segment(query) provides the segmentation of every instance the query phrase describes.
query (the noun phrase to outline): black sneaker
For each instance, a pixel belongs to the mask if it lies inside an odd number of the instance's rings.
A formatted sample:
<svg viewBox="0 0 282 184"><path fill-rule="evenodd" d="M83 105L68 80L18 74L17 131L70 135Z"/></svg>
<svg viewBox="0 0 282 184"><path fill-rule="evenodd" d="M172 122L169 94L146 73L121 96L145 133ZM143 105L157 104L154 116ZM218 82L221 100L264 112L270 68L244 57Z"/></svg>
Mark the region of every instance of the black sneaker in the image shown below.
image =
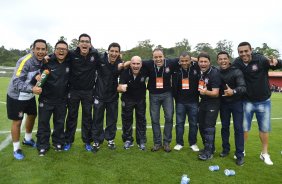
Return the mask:
<svg viewBox="0 0 282 184"><path fill-rule="evenodd" d="M213 158L213 154L212 154L205 152L201 154L200 153L198 157L199 159L204 161L209 160Z"/></svg>
<svg viewBox="0 0 282 184"><path fill-rule="evenodd" d="M237 158L236 160L236 164L239 166L245 165L244 164L244 158L242 156L241 158Z"/></svg>
<svg viewBox="0 0 282 184"><path fill-rule="evenodd" d="M100 147L100 145L101 144L97 143L94 142L93 146L93 150L92 150L94 153L98 151Z"/></svg>
<svg viewBox="0 0 282 184"><path fill-rule="evenodd" d="M22 142L23 145L31 146L32 147L36 147L36 143L32 138L30 141L26 141L25 137L24 140Z"/></svg>
<svg viewBox="0 0 282 184"><path fill-rule="evenodd" d="M134 146L133 142L129 141L125 141L124 145L124 149L131 149L129 148Z"/></svg>
<svg viewBox="0 0 282 184"><path fill-rule="evenodd" d="M64 147L61 145L54 145L54 150L59 152L64 150Z"/></svg>
<svg viewBox="0 0 282 184"><path fill-rule="evenodd" d="M229 155L229 152L226 152L224 151L220 153L220 157L225 157Z"/></svg>
<svg viewBox="0 0 282 184"><path fill-rule="evenodd" d="M112 150L116 149L115 143L114 140L109 140L108 143L108 148Z"/></svg>
<svg viewBox="0 0 282 184"><path fill-rule="evenodd" d="M155 144L151 149L152 152L155 152L161 149L162 146L158 144Z"/></svg>
<svg viewBox="0 0 282 184"><path fill-rule="evenodd" d="M39 156L46 156L44 155L48 152L47 151L46 149L40 149L38 152Z"/></svg>
<svg viewBox="0 0 282 184"><path fill-rule="evenodd" d="M169 144L165 144L163 148L165 152L170 152L171 150L170 145Z"/></svg>

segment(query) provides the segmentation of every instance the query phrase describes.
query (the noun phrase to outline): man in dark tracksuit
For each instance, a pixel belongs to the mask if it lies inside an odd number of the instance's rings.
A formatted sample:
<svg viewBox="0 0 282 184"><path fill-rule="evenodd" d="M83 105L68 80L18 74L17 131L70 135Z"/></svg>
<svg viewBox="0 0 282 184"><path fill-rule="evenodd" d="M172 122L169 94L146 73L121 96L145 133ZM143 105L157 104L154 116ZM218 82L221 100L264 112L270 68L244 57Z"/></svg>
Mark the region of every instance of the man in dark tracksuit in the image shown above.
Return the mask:
<svg viewBox="0 0 282 184"><path fill-rule="evenodd" d="M49 140L51 132L50 127L50 119L53 113L53 118L54 130L52 134L52 141L55 151L61 151L65 142L64 137L64 126L67 109L67 91L69 75L69 61L65 60L66 56L68 52L68 44L64 41L58 41L55 46L55 54L51 56L50 61L47 63L43 64L41 71L48 70L50 73L47 79L42 88L42 92L39 98L39 104L38 109L39 115L38 120L37 143L37 147L40 156L44 156L47 151L49 150L50 146Z"/></svg>
<svg viewBox="0 0 282 184"><path fill-rule="evenodd" d="M212 158L214 150L215 132L215 127L218 114L220 106L219 91L221 81L220 76L219 70L212 66L211 65L210 59L209 55L204 53L200 53L198 57L198 64L201 70L201 74L199 82L199 87L200 95L201 99L199 107L199 127L200 133L202 137L204 145L204 149L199 155L199 160L207 160Z"/></svg>
<svg viewBox="0 0 282 184"><path fill-rule="evenodd" d="M225 157L229 154L230 150L229 138L230 134L230 123L231 113L233 118L234 132L236 152L235 151L236 159L236 164L240 166L244 164L244 146L243 123L243 109L242 96L246 91L246 86L243 74L238 68L236 68L230 64L230 58L228 53L224 51L218 52L217 59L218 64L220 67L220 74L222 82L220 90L221 103L220 110L220 115L222 126L221 130L222 144L223 149L219 156Z"/></svg>
<svg viewBox="0 0 282 184"><path fill-rule="evenodd" d="M181 150L184 145L183 137L185 128L184 127L186 119L186 115L188 116L189 128L189 134L188 139L190 147L193 151L199 151L197 144L196 146L197 141L198 123L198 116L199 94L198 88L199 74L200 70L198 64L192 61L191 58L187 52L183 52L180 56L179 61L180 66L175 71L172 77L173 96L174 96L176 104L176 128L175 126L176 132L176 146L173 148L176 150Z"/></svg>
<svg viewBox="0 0 282 184"><path fill-rule="evenodd" d="M141 150L145 150L146 136L146 120L145 116L146 110L146 81L147 73L144 67L142 67L142 59L138 56L134 56L131 60L130 68L124 70L121 74L119 82L118 91L123 93L121 98L122 102L122 129L123 131L122 138L124 142L124 149L128 149L133 146L132 126L133 124L133 112L135 108L136 122L136 141L138 146Z"/></svg>
<svg viewBox="0 0 282 184"><path fill-rule="evenodd" d="M91 39L89 35L85 34L81 34L79 38L79 45L75 51L70 51L69 55L70 59L70 90L68 98L68 114L66 122L66 131L65 129L66 144L64 148L65 150L69 150L74 140L77 124L78 113L80 102L82 106L82 125L81 131L82 139L85 144L85 148L88 152L92 150L91 142L92 142L91 132L92 122L92 113L93 95L93 91L95 82L96 72L96 66L98 61L100 57L97 51L91 45Z"/></svg>
<svg viewBox="0 0 282 184"><path fill-rule="evenodd" d="M111 43L108 48L108 53L105 53L102 58L101 61L97 67L98 74L95 88L94 99L94 111L93 120L92 135L94 142L93 147L95 152L99 150L101 142L102 144L105 138L108 142L108 146L111 150L116 148L114 140L116 135L117 126L118 108L118 94L117 90L118 82L118 77L123 64L120 58L120 45L117 43ZM106 109L106 127L104 131L103 127L104 113Z"/></svg>

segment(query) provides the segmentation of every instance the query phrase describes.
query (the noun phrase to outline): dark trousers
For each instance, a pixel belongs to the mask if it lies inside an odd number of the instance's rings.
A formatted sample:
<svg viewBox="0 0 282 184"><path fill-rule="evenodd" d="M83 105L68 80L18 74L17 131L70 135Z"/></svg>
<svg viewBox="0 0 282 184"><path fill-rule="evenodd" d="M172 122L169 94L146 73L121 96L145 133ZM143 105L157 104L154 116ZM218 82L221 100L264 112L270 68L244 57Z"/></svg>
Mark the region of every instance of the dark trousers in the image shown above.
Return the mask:
<svg viewBox="0 0 282 184"><path fill-rule="evenodd" d="M53 113L53 125L54 129L52 135L52 143L54 146L57 145L62 145L65 143L64 134L64 126L67 108L66 107L66 103L52 104L45 103L41 102L39 102L38 111L38 122L37 141L37 148L38 150L43 149L49 149L50 147L50 143L49 141L51 132L50 125L50 119Z"/></svg>
<svg viewBox="0 0 282 184"><path fill-rule="evenodd" d="M146 110L146 104L145 99L139 100L139 101L128 99L123 99L122 104L122 128L123 132L122 137L123 141L134 141L132 134L133 134L133 127L132 129L133 123L133 112L135 108L136 129L136 140L137 144L146 143L146 120L145 116Z"/></svg>
<svg viewBox="0 0 282 184"><path fill-rule="evenodd" d="M184 145L183 136L185 128L184 127L186 119L186 115L188 116L189 128L189 134L188 139L190 146L194 145L197 141L198 123L198 104L197 102L194 102L190 103L176 103L176 128L175 126L176 132L176 143L181 145L183 146Z"/></svg>
<svg viewBox="0 0 282 184"><path fill-rule="evenodd" d="M222 141L223 152L229 153L230 149L229 137L230 135L230 125L231 113L233 118L234 132L235 144L236 150L235 155L239 158L243 157L245 155L243 154L244 148L244 143L243 122L243 105L241 101L236 101L238 102L225 103L221 103L220 112L221 121L222 125L221 131Z"/></svg>
<svg viewBox="0 0 282 184"><path fill-rule="evenodd" d="M79 108L80 102L82 106L82 114L81 131L82 139L84 143L88 143L88 144L92 142L91 130L92 126L92 110L93 98L92 94L93 94L92 90L71 90L69 94L68 103L68 113L66 123L65 138L66 136L66 143L72 143L74 142L75 134L77 126L77 121Z"/></svg>
<svg viewBox="0 0 282 184"><path fill-rule="evenodd" d="M215 127L218 114L220 105L220 101L219 100L215 100L211 102L207 101L208 102L200 102L199 111L199 128L203 143L205 148L204 148L208 153L209 154L213 154L214 150L215 150L214 146L215 136Z"/></svg>
<svg viewBox="0 0 282 184"><path fill-rule="evenodd" d="M95 143L103 143L104 139L108 140L107 141L115 139L117 127L118 109L118 102L117 100L112 102L105 102L94 100L94 109L93 122L92 133L93 139ZM104 113L106 110L106 126L105 131L103 127L104 123Z"/></svg>

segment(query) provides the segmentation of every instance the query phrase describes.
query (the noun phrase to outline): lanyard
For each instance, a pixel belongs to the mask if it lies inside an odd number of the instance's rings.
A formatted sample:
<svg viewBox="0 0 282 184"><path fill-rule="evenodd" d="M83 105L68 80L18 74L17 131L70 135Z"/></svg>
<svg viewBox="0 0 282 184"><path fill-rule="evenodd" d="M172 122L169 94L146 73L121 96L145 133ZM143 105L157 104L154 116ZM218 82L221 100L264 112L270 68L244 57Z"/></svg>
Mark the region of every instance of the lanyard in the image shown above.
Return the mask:
<svg viewBox="0 0 282 184"><path fill-rule="evenodd" d="M192 66L189 66L188 73L187 72L187 77L189 80L190 67ZM181 68L182 80L183 78L183 68Z"/></svg>
<svg viewBox="0 0 282 184"><path fill-rule="evenodd" d="M163 77L164 71L166 67L166 60L164 60L164 64L162 74L162 79ZM156 78L158 78L158 75L157 77L158 73L158 70L155 64L154 65L155 72L156 74Z"/></svg>

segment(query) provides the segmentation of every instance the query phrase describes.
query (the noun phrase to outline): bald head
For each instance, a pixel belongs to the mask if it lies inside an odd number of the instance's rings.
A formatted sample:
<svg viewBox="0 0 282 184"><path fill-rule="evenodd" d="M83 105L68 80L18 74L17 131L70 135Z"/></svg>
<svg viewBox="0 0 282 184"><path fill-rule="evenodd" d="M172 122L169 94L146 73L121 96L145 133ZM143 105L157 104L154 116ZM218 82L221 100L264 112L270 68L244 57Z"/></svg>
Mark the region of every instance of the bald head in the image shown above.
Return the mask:
<svg viewBox="0 0 282 184"><path fill-rule="evenodd" d="M133 56L131 59L131 62L130 67L133 74L134 75L136 76L139 73L142 66L142 61L141 57L137 56Z"/></svg>

